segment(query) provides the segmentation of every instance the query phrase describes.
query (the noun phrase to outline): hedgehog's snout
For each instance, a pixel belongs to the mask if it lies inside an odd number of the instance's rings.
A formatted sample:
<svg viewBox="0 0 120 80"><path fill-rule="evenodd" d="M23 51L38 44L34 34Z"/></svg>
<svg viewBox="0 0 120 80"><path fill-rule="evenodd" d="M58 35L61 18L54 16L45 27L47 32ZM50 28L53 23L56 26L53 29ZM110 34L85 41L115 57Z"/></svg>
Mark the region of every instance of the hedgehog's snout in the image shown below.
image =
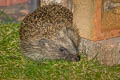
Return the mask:
<svg viewBox="0 0 120 80"><path fill-rule="evenodd" d="M79 55L75 56L77 55L73 56L72 59L71 57L72 61L80 61L80 56Z"/></svg>
<svg viewBox="0 0 120 80"><path fill-rule="evenodd" d="M70 55L66 57L66 60L73 61L80 61L80 56L78 55L74 55L70 54Z"/></svg>
<svg viewBox="0 0 120 80"><path fill-rule="evenodd" d="M80 56L78 55L76 56L74 61L80 61Z"/></svg>

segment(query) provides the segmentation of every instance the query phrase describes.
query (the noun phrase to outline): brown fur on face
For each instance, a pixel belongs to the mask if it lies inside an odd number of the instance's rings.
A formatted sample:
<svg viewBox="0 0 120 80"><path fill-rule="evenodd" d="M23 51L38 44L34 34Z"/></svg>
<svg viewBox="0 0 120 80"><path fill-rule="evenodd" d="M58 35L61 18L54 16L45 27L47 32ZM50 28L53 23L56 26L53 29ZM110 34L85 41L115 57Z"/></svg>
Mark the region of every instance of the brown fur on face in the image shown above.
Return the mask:
<svg viewBox="0 0 120 80"><path fill-rule="evenodd" d="M41 7L40 7L37 9L32 13L26 16L24 20L23 19L23 23L21 26L20 30L21 48L24 55L34 60L47 59L62 59L76 61L76 60L78 61L79 60L78 51L78 45L80 40L77 29L75 29L77 28L72 26L72 12L67 9L68 8L63 7L60 5L56 5L52 4L54 5L49 5Z"/></svg>

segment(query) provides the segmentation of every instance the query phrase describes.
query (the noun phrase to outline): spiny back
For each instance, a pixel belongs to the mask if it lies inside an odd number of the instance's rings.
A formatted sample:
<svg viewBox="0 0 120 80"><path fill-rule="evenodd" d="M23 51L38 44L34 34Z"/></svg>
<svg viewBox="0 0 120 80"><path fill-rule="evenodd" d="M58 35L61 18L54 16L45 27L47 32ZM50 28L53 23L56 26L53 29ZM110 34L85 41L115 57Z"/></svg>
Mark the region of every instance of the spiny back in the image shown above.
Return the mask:
<svg viewBox="0 0 120 80"><path fill-rule="evenodd" d="M58 5L52 4L54 5L49 5L41 7L40 7L37 9L32 13L28 15L24 18L23 23L21 26L20 33L21 37L20 35L21 40L29 40L33 39L34 40L42 38L53 38L56 32L63 28L64 27L71 27L72 25L72 16L73 18L72 12L68 9L60 5Z"/></svg>

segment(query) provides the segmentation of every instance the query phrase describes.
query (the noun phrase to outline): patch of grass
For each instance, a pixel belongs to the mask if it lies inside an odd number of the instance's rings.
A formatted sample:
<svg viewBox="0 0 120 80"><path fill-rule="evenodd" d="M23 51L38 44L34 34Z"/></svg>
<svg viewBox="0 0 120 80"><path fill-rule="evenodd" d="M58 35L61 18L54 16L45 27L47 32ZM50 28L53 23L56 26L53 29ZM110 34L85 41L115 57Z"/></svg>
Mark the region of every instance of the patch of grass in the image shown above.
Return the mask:
<svg viewBox="0 0 120 80"><path fill-rule="evenodd" d="M69 62L61 60L52 61L48 60L47 60L43 62L42 61L36 62L29 59L23 56L21 53L19 45L19 28L20 24L15 24L11 23L7 24L0 23L0 80L120 80L120 65L115 66L111 67L105 66L100 65L96 60L97 59L94 59L90 61L87 60L86 56L82 56L81 59L81 61L77 62Z"/></svg>

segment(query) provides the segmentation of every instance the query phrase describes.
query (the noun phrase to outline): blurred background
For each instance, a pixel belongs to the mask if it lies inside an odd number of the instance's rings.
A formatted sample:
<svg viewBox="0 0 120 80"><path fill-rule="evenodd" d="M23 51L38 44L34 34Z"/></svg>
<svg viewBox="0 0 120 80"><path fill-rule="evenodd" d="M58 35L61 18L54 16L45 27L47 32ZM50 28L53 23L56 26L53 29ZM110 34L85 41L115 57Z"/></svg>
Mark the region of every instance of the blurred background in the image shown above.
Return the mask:
<svg viewBox="0 0 120 80"><path fill-rule="evenodd" d="M66 7L70 9L72 9L72 0L0 0L0 21L3 22L12 22L10 21L14 22L18 22L24 19L25 15L26 15L32 12L39 6L48 5L46 4L53 3L59 3Z"/></svg>
<svg viewBox="0 0 120 80"><path fill-rule="evenodd" d="M40 0L0 0L0 21L2 21L6 22L7 20L7 22L12 21L19 21L23 20L24 16L28 14L29 13L30 13L35 9L36 9L39 4L40 6Z"/></svg>

